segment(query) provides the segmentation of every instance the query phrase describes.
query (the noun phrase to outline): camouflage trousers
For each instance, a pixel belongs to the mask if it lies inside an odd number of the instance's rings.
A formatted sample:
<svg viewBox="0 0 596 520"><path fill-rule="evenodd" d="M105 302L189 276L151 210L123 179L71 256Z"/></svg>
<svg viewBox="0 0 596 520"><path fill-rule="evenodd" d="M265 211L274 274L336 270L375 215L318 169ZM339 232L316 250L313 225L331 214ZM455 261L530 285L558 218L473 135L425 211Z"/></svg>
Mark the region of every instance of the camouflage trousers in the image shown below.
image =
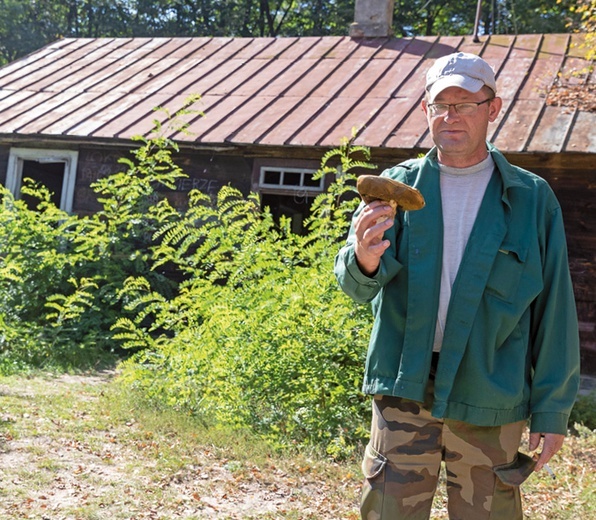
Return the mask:
<svg viewBox="0 0 596 520"><path fill-rule="evenodd" d="M495 427L481 427L454 420L434 418L422 403L391 396L375 396L373 400L373 416L370 442L366 449L362 466L365 477L362 496L361 513L363 520L425 520L430 518L431 508L438 480L441 463L445 464L447 479L448 511L450 520L521 520L523 516L519 486L506 484L495 474L495 467L509 468L516 464L519 445L526 421ZM432 392L426 401L432 400ZM532 471L530 467L524 478Z"/></svg>

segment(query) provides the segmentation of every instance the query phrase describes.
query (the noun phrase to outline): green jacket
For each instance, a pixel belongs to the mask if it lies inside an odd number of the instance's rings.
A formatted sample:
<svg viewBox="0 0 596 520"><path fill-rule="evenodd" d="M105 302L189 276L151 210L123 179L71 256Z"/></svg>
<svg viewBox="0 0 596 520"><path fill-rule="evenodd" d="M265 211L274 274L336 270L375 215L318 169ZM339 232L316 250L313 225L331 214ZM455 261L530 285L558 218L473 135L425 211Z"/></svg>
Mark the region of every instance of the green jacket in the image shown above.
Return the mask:
<svg viewBox="0 0 596 520"><path fill-rule="evenodd" d="M579 347L578 326L561 210L555 195L543 179L508 163L502 154L488 144L496 169L489 183L453 286L435 382L434 416L455 419L478 425L494 426L531 418L531 432L566 434L568 418L579 387ZM372 303L374 321L367 358L363 388L365 393L394 395L422 402L429 374L439 297L443 234L438 162L434 148L425 158L408 161L382 173L416 187L424 196L427 206L416 212L398 212L394 225L384 236L392 242L382 257L379 271L371 278L361 273L355 260L352 228L346 244L336 256L335 274L343 290L357 302Z"/></svg>

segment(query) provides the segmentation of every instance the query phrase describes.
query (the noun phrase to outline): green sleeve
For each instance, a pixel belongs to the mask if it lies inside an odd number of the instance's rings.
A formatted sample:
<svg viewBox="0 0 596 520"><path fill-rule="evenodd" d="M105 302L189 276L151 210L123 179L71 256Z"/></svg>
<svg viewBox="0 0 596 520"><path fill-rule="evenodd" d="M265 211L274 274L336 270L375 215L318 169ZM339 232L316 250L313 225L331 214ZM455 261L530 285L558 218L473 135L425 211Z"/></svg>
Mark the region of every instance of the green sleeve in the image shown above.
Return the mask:
<svg viewBox="0 0 596 520"><path fill-rule="evenodd" d="M541 244L543 264L543 289L532 305L532 369L531 396L531 432L566 434L568 418L575 401L579 386L579 337L577 315L571 278L569 268L564 228L560 207L552 204L543 223L541 231Z"/></svg>
<svg viewBox="0 0 596 520"><path fill-rule="evenodd" d="M354 249L354 221L363 207L362 205L355 213L346 244L336 255L334 271L340 286L346 294L359 303L368 303L372 301L383 287L401 270L402 265L396 258L396 236L399 225L399 219L395 219L394 226L385 232L384 238L390 240L391 244L382 257L380 267L373 277L369 277L361 272L357 264Z"/></svg>

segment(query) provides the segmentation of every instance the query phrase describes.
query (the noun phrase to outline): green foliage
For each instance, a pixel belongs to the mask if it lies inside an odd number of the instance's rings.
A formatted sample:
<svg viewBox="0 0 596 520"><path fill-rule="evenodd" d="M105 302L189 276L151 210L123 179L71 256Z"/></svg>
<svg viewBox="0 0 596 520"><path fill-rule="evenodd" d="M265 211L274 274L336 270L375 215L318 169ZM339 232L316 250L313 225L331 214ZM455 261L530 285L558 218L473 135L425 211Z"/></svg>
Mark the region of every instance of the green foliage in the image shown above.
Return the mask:
<svg viewBox="0 0 596 520"><path fill-rule="evenodd" d="M330 456L345 457L367 430L367 401L359 389L370 322L368 308L355 306L339 289L333 275L333 260L358 200L354 196L354 168L370 168L367 149L355 147L346 139L339 148L325 155L319 175L336 174L336 181L314 203L306 237L291 233L289 220L282 220L278 225L267 210L261 210L257 195L242 196L238 190L224 186L214 207L204 193L190 192L188 210L176 220L167 223L154 235L159 244L153 251L156 266L171 264L187 275L175 297L167 299L154 291L144 278L129 278L120 293L127 302L126 311L135 318L120 318L115 325L116 337L138 353L122 365L124 381L160 404L191 412L207 422L216 421L243 427L249 426L279 446L303 444L328 446Z"/></svg>
<svg viewBox="0 0 596 520"><path fill-rule="evenodd" d="M324 447L333 458L346 457L367 431L368 401L360 392L360 380L371 320L367 307L358 307L340 291L333 275L334 256L348 229L351 215L359 201L355 188L356 172L372 168L368 148L353 146L353 137L325 155L317 178L332 174L336 180L314 201L304 236L293 233L289 218L277 222L255 193L245 196L234 187L224 186L215 200L196 190L189 193L188 206L182 213L171 206L166 194L184 174L171 158L177 147L166 135L185 130L184 117L192 113L192 98L186 106L157 127L152 138L139 138L140 146L121 162L125 169L92 185L102 209L87 218L68 215L55 207L46 188L28 182L23 188L29 204L2 190L0 215L0 371L8 373L34 367L86 368L117 348L129 356L122 366L122 381L158 405L194 415L208 423L213 421L257 432L276 446L315 445Z"/></svg>
<svg viewBox="0 0 596 520"><path fill-rule="evenodd" d="M576 0L559 0L555 2L547 0L527 0L523 3L510 0L497 0L490 2L481 2L480 34L512 34L557 33L567 32L566 21L577 18L573 8ZM469 35L473 33L477 4L477 0L457 0L449 2L440 2L395 0L394 24L395 34L399 36L432 35Z"/></svg>
<svg viewBox="0 0 596 520"><path fill-rule="evenodd" d="M596 391L593 391L591 394L579 396L572 410L569 421L570 428L573 430L577 430L576 425L581 425L592 431L596 431Z"/></svg>
<svg viewBox="0 0 596 520"><path fill-rule="evenodd" d="M596 58L596 0L579 0L573 5L571 5L569 9L574 15L566 25L575 32L585 33L585 40L581 47L584 52L586 60L593 62ZM563 3L565 0L557 0L557 4ZM593 71L593 64L590 71L583 71L584 73Z"/></svg>
<svg viewBox="0 0 596 520"><path fill-rule="evenodd" d="M287 0L244 0L224 2L217 0L2 0L0 12L0 64L4 64L26 55L59 38L138 37L251 37L346 36L354 19L354 0L303 0L299 2ZM485 34L514 34L568 32L567 21L579 23L583 13L580 6L589 5L590 0L556 0L527 0L523 2L508 0L497 0L482 3L482 29ZM454 0L450 2L433 2L425 0L395 0L393 32L398 36L472 34L477 4L477 0Z"/></svg>
<svg viewBox="0 0 596 520"><path fill-rule="evenodd" d="M176 217L177 213L163 201L163 191L173 188L176 180L184 175L172 159L172 151L177 150L175 143L163 136L170 132L184 130L180 117L193 113L190 108L197 98L191 97L180 112L171 117L168 124L156 126L156 135L150 139L138 138L142 145L132 153L133 160L123 159L124 171L97 181L93 187L102 206L101 210L89 217L70 215L56 208L47 189L26 179L21 190L29 202L14 199L10 192L1 187L0 222L0 314L3 328L2 353L6 370L22 366L43 366L82 367L95 363L116 347L110 330L116 319L126 316L119 293L128 277L144 276L160 294L174 294L178 283L153 267L151 256L153 236L157 229ZM32 337L36 347L31 348Z"/></svg>
<svg viewBox="0 0 596 520"><path fill-rule="evenodd" d="M118 325L123 337L135 348L144 341L152 347L139 353L124 365L124 378L147 395L166 405L193 412L206 420L251 427L278 443L325 443L341 433L352 442L363 434L364 400L358 390L368 329L358 311L336 288L330 276L324 277L319 269L332 266L327 263L314 268L273 269L239 288L197 281L175 301L152 307L158 314L149 329L121 320ZM141 322L152 305L160 300L152 295L145 292L137 300L144 310L138 315ZM170 326L156 338L147 338L151 331ZM181 308L182 320L176 313Z"/></svg>
<svg viewBox="0 0 596 520"><path fill-rule="evenodd" d="M43 328L34 324L23 322L0 313L0 374L11 374L25 372L34 366L40 366L47 358L47 344L43 338Z"/></svg>
<svg viewBox="0 0 596 520"><path fill-rule="evenodd" d="M320 170L312 177L316 180L327 175L332 175L334 180L325 193L320 194L315 200L311 208L311 217L305 221L306 228L319 237L324 236L334 244L347 233L350 223L352 214L360 200L355 185L358 171L376 169L376 166L370 163L370 151L367 147L353 144L357 136L357 129L353 127L351 139L343 138L338 148L330 150L322 157Z"/></svg>

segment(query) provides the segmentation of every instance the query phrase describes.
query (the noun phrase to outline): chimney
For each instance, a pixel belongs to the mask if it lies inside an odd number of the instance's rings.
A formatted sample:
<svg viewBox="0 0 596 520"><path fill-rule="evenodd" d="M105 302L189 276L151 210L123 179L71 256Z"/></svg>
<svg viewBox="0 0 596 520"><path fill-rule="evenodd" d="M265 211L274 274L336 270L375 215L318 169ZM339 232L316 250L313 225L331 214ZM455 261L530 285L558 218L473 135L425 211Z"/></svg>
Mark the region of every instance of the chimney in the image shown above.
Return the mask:
<svg viewBox="0 0 596 520"><path fill-rule="evenodd" d="M394 0L356 0L355 5L355 21L350 25L349 36L353 38L376 37L387 37L393 34L392 24L393 20Z"/></svg>

